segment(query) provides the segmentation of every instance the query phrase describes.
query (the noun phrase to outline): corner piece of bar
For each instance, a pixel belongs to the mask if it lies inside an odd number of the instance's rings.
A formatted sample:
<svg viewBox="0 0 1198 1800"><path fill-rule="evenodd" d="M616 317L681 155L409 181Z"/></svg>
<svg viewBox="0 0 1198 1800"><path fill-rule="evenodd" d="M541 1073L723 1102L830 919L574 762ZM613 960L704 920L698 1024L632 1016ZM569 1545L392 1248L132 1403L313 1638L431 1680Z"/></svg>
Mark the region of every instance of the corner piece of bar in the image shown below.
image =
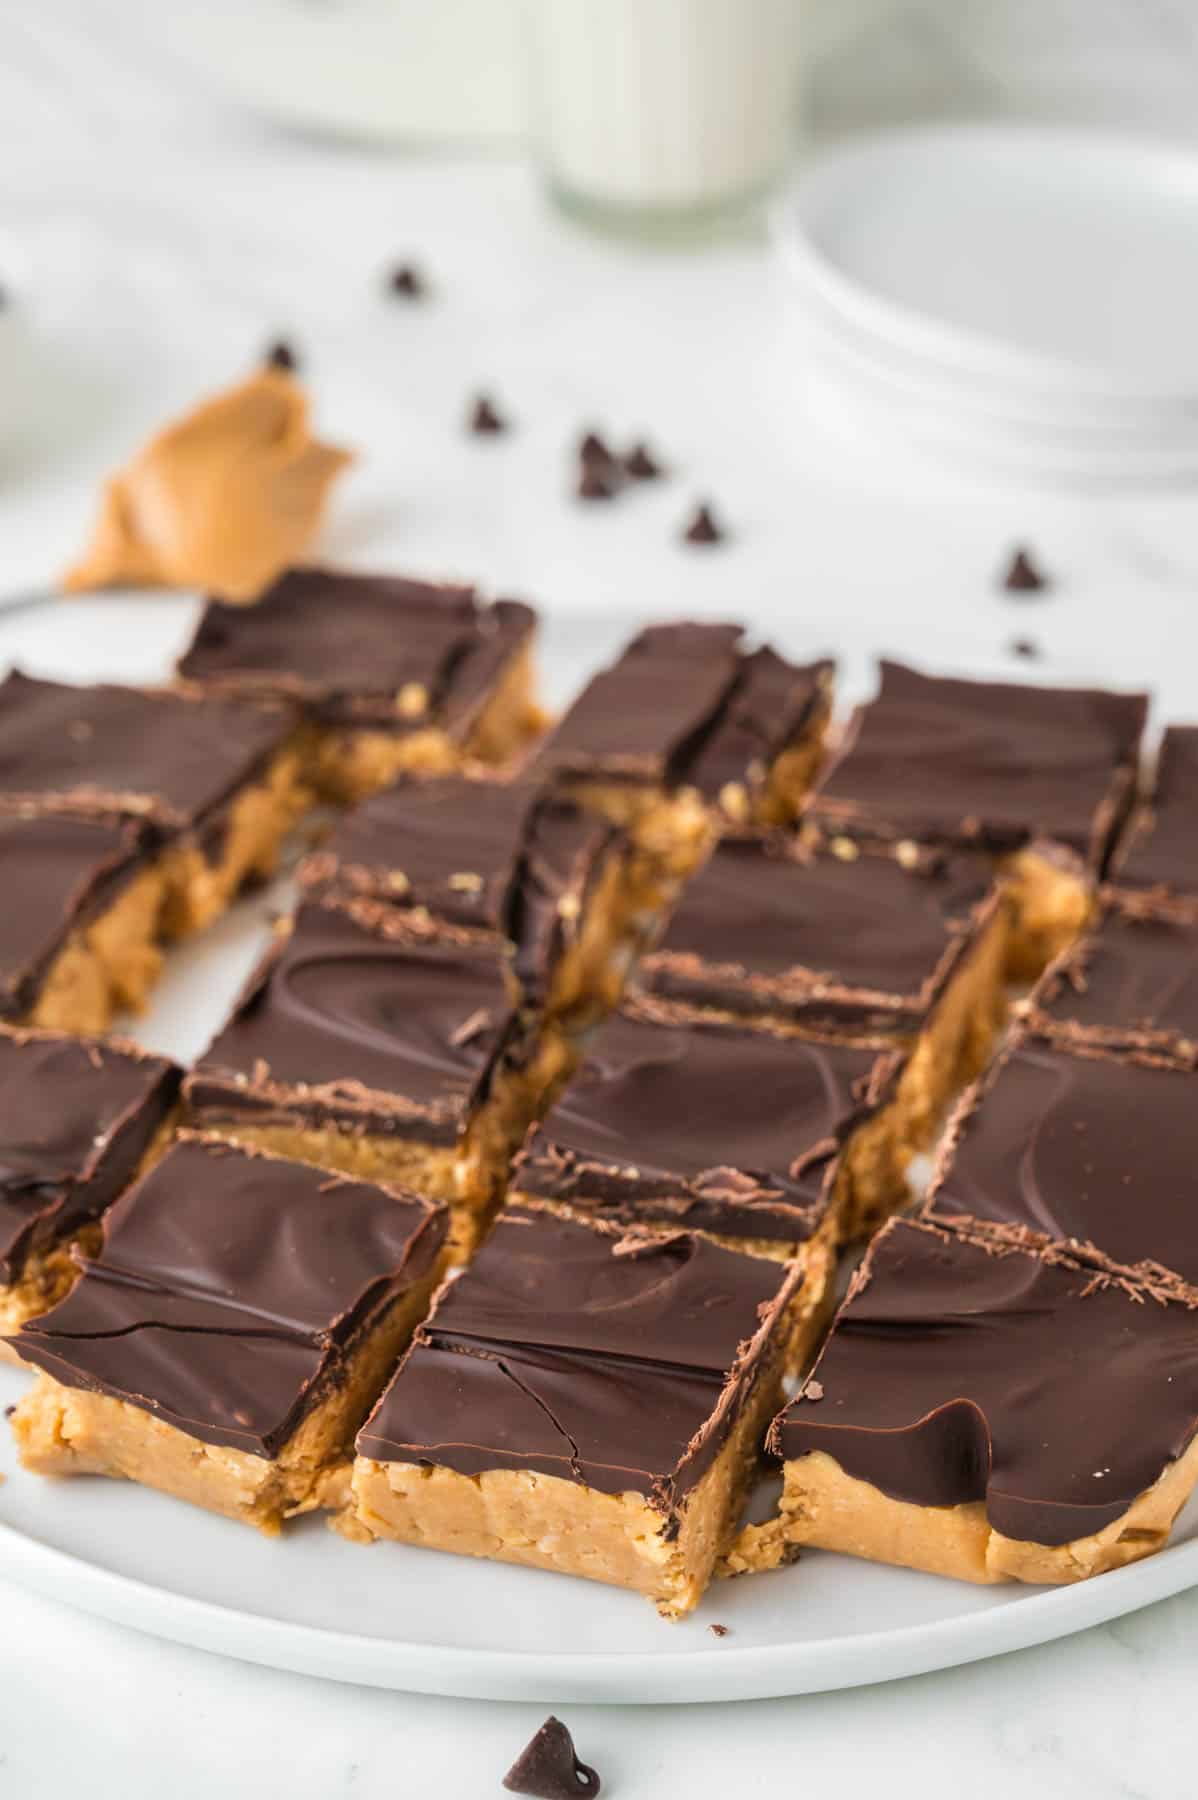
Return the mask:
<svg viewBox="0 0 1198 1800"><path fill-rule="evenodd" d="M1160 1285L1137 1285L1099 1259L1039 1249L1018 1233L941 1229L921 1221L894 1221L875 1241L843 1305L811 1379L771 1429L771 1446L785 1461L782 1523L790 1541L978 1582L1066 1583L1117 1568L1161 1549L1198 1476L1198 1312Z"/></svg>
<svg viewBox="0 0 1198 1800"><path fill-rule="evenodd" d="M1139 745L1147 714L1147 695L931 677L896 662L882 661L878 697L857 710L843 743L812 798L811 817L829 835L979 849L1003 859L1020 902L1018 933L1013 943L1012 972L1035 975L1085 922L1091 884L1102 876L1116 838L1135 797Z"/></svg>
<svg viewBox="0 0 1198 1800"><path fill-rule="evenodd" d="M792 664L767 645L741 656L738 680L714 729L700 748L687 777L731 827L775 827L796 821L820 768L831 707L835 665L827 658L805 665Z"/></svg>
<svg viewBox="0 0 1198 1800"><path fill-rule="evenodd" d="M735 1526L755 1471L760 1438L781 1389L790 1311L801 1275L794 1265L741 1255L689 1233L645 1236L515 1208L503 1214L470 1267L451 1277L358 1441L348 1531L587 1577L642 1592L670 1618L692 1610Z"/></svg>
<svg viewBox="0 0 1198 1800"><path fill-rule="evenodd" d="M181 1072L167 1060L122 1044L85 1041L51 1032L0 1029L0 1336L5 1338L58 1301L72 1286L78 1269L71 1256L72 1244L93 1242L97 1222L126 1187L162 1135L175 1107Z"/></svg>
<svg viewBox="0 0 1198 1800"><path fill-rule="evenodd" d="M910 1052L899 1095L911 1148L926 1147L951 1092L982 1067L1004 1013L1003 970L1007 951L1008 908L983 859L912 850L911 855L848 844L839 855L810 847L791 835L725 837L685 892L656 949L644 959L634 978L639 988L710 1016L804 1035L901 1048Z"/></svg>
<svg viewBox="0 0 1198 1800"><path fill-rule="evenodd" d="M925 1215L942 1223L962 1216L1023 1231L1070 1248L1090 1247L1149 1282L1163 1271L1198 1290L1198 1238L1191 1209L1193 1074L1104 1056L1070 1054L1052 1043L1024 1033L1017 1036L958 1107L941 1148Z"/></svg>
<svg viewBox="0 0 1198 1800"><path fill-rule="evenodd" d="M392 1181L460 1207L464 1225L486 1211L496 1197L510 1158L541 1101L567 1067L566 1051L552 1027L542 1031L512 1007L505 980L506 957L500 945L476 933L447 934L384 902L326 894L304 902L256 971L229 1021L188 1077L185 1092L192 1119L203 1127L230 1133L240 1140L368 1179Z"/></svg>
<svg viewBox="0 0 1198 1800"><path fill-rule="evenodd" d="M181 677L207 691L284 698L297 704L308 725L308 774L326 799L352 802L383 787L402 771L447 772L469 758L501 764L521 753L542 725L533 690L531 647L536 621L533 609L515 601L483 601L472 587L314 568L290 570L250 608L209 601L178 669Z"/></svg>
<svg viewBox="0 0 1198 1800"><path fill-rule="evenodd" d="M1129 1061L1198 1070L1198 917L1144 910L1136 902L1129 906L1105 904L1093 928L1050 966L1021 1010L1031 1030L1081 1053L1103 1053Z"/></svg>
<svg viewBox="0 0 1198 1800"><path fill-rule="evenodd" d="M1171 726L1164 733L1158 754L1153 790L1149 799L1137 809L1112 862L1108 878L1122 896L1133 897L1141 905L1198 914L1198 726Z"/></svg>
<svg viewBox="0 0 1198 1800"><path fill-rule="evenodd" d="M275 1534L285 1518L321 1503L321 1483L346 1450L428 1302L446 1232L446 1211L425 1201L212 1140L185 1136L113 1207L105 1223L103 1244L67 1298L17 1335L19 1353L42 1372L13 1414L13 1429L23 1466L46 1475L102 1474L132 1480Z"/></svg>

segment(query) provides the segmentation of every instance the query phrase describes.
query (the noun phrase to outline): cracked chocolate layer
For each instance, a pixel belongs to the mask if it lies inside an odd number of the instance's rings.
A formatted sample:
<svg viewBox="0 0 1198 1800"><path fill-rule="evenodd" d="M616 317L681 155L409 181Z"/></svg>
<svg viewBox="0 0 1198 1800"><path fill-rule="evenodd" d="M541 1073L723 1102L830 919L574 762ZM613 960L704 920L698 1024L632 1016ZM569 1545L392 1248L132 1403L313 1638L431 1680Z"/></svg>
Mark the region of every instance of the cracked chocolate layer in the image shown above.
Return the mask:
<svg viewBox="0 0 1198 1800"><path fill-rule="evenodd" d="M1190 1069L1198 1067L1198 921L1107 907L1093 930L1053 965L1039 983L1026 1009L1030 1025L1065 1045L1149 1061L1159 1059Z"/></svg>
<svg viewBox="0 0 1198 1800"><path fill-rule="evenodd" d="M497 1468L541 1471L612 1493L635 1490L669 1513L709 1467L735 1421L801 1277L793 1266L740 1255L686 1233L649 1239L516 1208L506 1211L470 1267L446 1286L358 1441L359 1454L381 1461L426 1462L470 1475Z"/></svg>
<svg viewBox="0 0 1198 1800"><path fill-rule="evenodd" d="M13 1339L22 1356L66 1385L131 1402L199 1440L273 1457L320 1394L335 1383L351 1345L408 1287L428 1274L445 1236L446 1212L421 1199L330 1175L326 1171L200 1139L183 1138L107 1215L102 1253L82 1263L83 1276L67 1299Z"/></svg>

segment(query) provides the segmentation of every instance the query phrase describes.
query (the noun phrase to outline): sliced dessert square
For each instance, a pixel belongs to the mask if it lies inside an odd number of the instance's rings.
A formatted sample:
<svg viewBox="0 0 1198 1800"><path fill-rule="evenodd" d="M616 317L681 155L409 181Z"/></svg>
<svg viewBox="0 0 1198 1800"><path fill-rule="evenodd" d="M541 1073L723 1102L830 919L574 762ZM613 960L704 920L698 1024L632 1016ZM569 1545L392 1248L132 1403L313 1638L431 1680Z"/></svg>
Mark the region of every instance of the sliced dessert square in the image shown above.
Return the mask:
<svg viewBox="0 0 1198 1800"><path fill-rule="evenodd" d="M468 758L505 763L525 749L542 724L535 700L531 649L536 620L531 608L513 601L484 602L473 587L322 569L295 569L286 573L250 608L209 601L178 672L207 691L289 700L299 706L307 724L308 774L325 799L352 802L386 785L401 771L447 772Z"/></svg>
<svg viewBox="0 0 1198 1800"><path fill-rule="evenodd" d="M56 1033L0 1028L0 1338L6 1339L26 1321L51 1307L70 1289L77 1271L71 1246L96 1247L99 1219L134 1177L148 1155L164 1144L182 1073L167 1060L115 1042L84 1041Z"/></svg>
<svg viewBox="0 0 1198 1800"><path fill-rule="evenodd" d="M358 1438L346 1531L588 1577L643 1592L668 1616L684 1615L696 1605L736 1524L755 1472L761 1436L781 1387L794 1294L802 1276L795 1265L739 1254L693 1234L647 1235L516 1209L504 1213L473 1263L442 1288L430 1317Z"/></svg>
<svg viewBox="0 0 1198 1800"><path fill-rule="evenodd" d="M983 850L1002 860L1018 900L1017 929L1012 942L1012 973L1034 976L1086 921L1093 881L1101 877L1136 792L1138 752L1148 701L1142 694L933 678L896 662L882 661L879 695L857 711L840 748L812 797L811 817L829 836Z"/></svg>
<svg viewBox="0 0 1198 1800"><path fill-rule="evenodd" d="M782 1531L791 1545L813 1546L978 1582L1066 1583L1102 1573L1160 1550L1198 1477L1198 1296L1164 1280L1139 1285L1098 1259L1028 1245L1019 1232L945 1231L925 1222L899 1220L880 1233L855 1279L813 1373L771 1430L771 1446L785 1462Z"/></svg>
<svg viewBox="0 0 1198 1800"><path fill-rule="evenodd" d="M740 655L737 681L715 726L700 747L686 777L716 809L721 820L736 826L784 826L797 819L820 768L832 701L834 665L828 658L801 666L788 661L767 645Z"/></svg>
<svg viewBox="0 0 1198 1800"><path fill-rule="evenodd" d="M111 1210L96 1255L80 1258L81 1276L68 1296L14 1339L21 1356L42 1372L11 1421L22 1464L36 1473L57 1476L97 1474L132 1480L276 1534L285 1518L323 1503L323 1483L335 1470L427 1306L440 1265L447 1224L445 1209L408 1193L360 1183L213 1139L184 1135Z"/></svg>
<svg viewBox="0 0 1198 1800"><path fill-rule="evenodd" d="M1163 1267L1198 1288L1198 1194L1194 1188L1191 1121L1195 1095L1194 1075L1188 1070L1141 1066L1126 1058L1069 1054L1045 1040L1019 1034L958 1108L940 1151L928 1203L928 1217L943 1221L963 1216L1018 1228L1053 1242L1093 1247L1120 1265Z"/></svg>
<svg viewBox="0 0 1198 1800"><path fill-rule="evenodd" d="M1049 968L1021 1009L1033 1030L1067 1047L1111 1054L1122 1058L1189 1069L1198 1068L1198 917L1141 911L1138 899L1129 907L1106 905L1092 929Z"/></svg>
<svg viewBox="0 0 1198 1800"><path fill-rule="evenodd" d="M184 1090L193 1121L263 1148L367 1179L388 1181L454 1204L466 1232L496 1200L512 1154L539 1108L566 1068L566 1050L551 1027L543 1031L510 1004L503 949L485 934L462 931L454 937L382 902L326 894L303 904L255 972L229 1021L188 1077Z"/></svg>
<svg viewBox="0 0 1198 1800"><path fill-rule="evenodd" d="M1112 861L1109 878L1123 895L1134 896L1143 904L1198 911L1198 726L1172 726L1165 731L1159 750L1152 793L1146 802L1138 807Z"/></svg>
<svg viewBox="0 0 1198 1800"><path fill-rule="evenodd" d="M983 859L915 850L902 853L844 844L839 855L812 849L790 835L726 836L685 891L658 945L638 966L636 986L708 1016L809 1036L872 1043L909 1052L897 1095L909 1150L929 1142L951 1092L983 1066L1005 1011L1003 976L1008 934L1008 908Z"/></svg>

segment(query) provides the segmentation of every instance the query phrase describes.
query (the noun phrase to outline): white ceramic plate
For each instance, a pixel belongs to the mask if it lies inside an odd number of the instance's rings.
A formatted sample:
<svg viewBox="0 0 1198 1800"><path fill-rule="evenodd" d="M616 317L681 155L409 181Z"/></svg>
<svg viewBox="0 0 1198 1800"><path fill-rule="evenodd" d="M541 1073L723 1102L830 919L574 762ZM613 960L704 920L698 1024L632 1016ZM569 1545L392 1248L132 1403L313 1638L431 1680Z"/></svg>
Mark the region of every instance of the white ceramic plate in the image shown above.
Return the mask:
<svg viewBox="0 0 1198 1800"><path fill-rule="evenodd" d="M1124 1613L1198 1582L1198 1505L1181 1520L1174 1545L1155 1559L1077 1587L1056 1590L984 1589L816 1552L777 1575L716 1585L692 1620L667 1626L640 1597L580 1581L386 1544L366 1549L344 1542L310 1518L278 1542L132 1485L96 1479L48 1483L19 1470L6 1432L0 1437L0 1574L40 1593L147 1632L239 1658L330 1678L432 1693L545 1701L677 1702L765 1697L868 1683L972 1660L1051 1639ZM158 679L185 638L192 610L186 602L150 600L69 602L0 623L0 671L15 657L34 671L76 679ZM184 1058L196 1056L222 1018L267 935L270 909L287 901L283 889L242 904L208 936L174 956L154 1007L137 1031L146 1044ZM547 628L544 659L553 696L559 699L622 640L633 621L616 616L561 619ZM909 653L980 674L997 669L952 641L938 617L917 631L908 617L902 632ZM800 638L782 629L782 647L808 653L832 642L809 623ZM30 1377L0 1368L0 1406L18 1398ZM863 659L851 640L846 699L862 689ZM1092 669L1055 660L1053 678L1084 678ZM1113 645L1097 645L1106 666L1120 666ZM712 1621L729 1626L726 1638L708 1632Z"/></svg>

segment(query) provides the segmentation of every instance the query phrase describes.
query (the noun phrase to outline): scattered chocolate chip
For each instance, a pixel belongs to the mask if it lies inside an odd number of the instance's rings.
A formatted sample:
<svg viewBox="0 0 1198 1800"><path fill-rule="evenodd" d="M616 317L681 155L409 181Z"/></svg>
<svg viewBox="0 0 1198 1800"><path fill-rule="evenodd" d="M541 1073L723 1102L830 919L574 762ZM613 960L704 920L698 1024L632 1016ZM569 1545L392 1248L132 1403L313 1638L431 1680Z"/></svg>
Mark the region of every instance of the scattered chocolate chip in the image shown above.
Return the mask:
<svg viewBox="0 0 1198 1800"><path fill-rule="evenodd" d="M1027 659L1037 659L1041 654L1040 646L1033 640L1022 638L1012 640L1010 647L1011 653L1017 657Z"/></svg>
<svg viewBox="0 0 1198 1800"><path fill-rule="evenodd" d="M387 286L390 293L409 300L418 300L427 297L427 287L424 277L415 265L405 262L394 266L388 277Z"/></svg>
<svg viewBox="0 0 1198 1800"><path fill-rule="evenodd" d="M299 360L293 347L287 340L279 339L270 345L263 360L266 366L291 373L296 372L299 365Z"/></svg>
<svg viewBox="0 0 1198 1800"><path fill-rule="evenodd" d="M708 1627L710 1632L717 1637L721 1639L730 1635L730 1628L725 1624L713 1622Z"/></svg>
<svg viewBox="0 0 1198 1800"><path fill-rule="evenodd" d="M722 541L725 534L717 522L709 506L705 504L698 504L682 535L685 542L698 545L713 545Z"/></svg>
<svg viewBox="0 0 1198 1800"><path fill-rule="evenodd" d="M488 395L480 393L475 400L470 416L469 430L476 435L495 435L503 433L508 429L507 421L499 414Z"/></svg>
<svg viewBox="0 0 1198 1800"><path fill-rule="evenodd" d="M612 469L593 462L583 462L580 468L579 477L576 491L579 498L588 501L613 499L616 493L619 482L614 477Z"/></svg>
<svg viewBox="0 0 1198 1800"><path fill-rule="evenodd" d="M1002 584L1006 591L1014 593L1033 593L1043 591L1051 585L1048 579L1038 567L1027 550L1019 546L1014 552L1004 574Z"/></svg>
<svg viewBox="0 0 1198 1800"><path fill-rule="evenodd" d="M5 1418L11 1418L15 1413L16 1407L15 1403L5 1406L3 1410Z"/></svg>
<svg viewBox="0 0 1198 1800"><path fill-rule="evenodd" d="M623 458L623 468L627 475L636 480L652 480L660 478L664 472L662 465L654 458L645 443L639 442Z"/></svg>
<svg viewBox="0 0 1198 1800"><path fill-rule="evenodd" d="M600 1793L601 1784L598 1772L578 1760L570 1731L555 1717L550 1715L515 1761L501 1783L506 1790L538 1800L591 1800Z"/></svg>
<svg viewBox="0 0 1198 1800"><path fill-rule="evenodd" d="M584 468L594 466L607 470L615 470L617 466L616 457L595 431L588 431L580 441L578 452L580 463Z"/></svg>

